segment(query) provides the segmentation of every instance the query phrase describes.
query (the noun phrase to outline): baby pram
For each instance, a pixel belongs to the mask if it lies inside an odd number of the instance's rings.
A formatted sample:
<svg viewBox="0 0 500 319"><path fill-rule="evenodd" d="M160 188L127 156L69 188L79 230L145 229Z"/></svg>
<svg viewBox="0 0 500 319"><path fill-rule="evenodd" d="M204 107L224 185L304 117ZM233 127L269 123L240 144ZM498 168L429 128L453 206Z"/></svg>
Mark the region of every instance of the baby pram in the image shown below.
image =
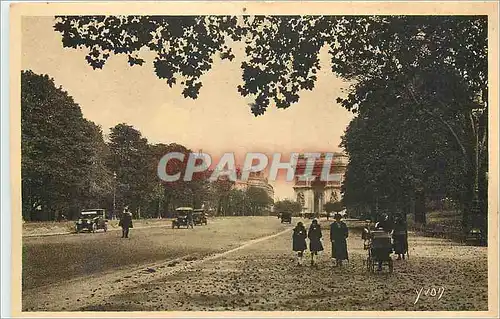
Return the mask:
<svg viewBox="0 0 500 319"><path fill-rule="evenodd" d="M382 230L375 230L363 235L366 238L364 247L368 252L368 256L366 262L367 270L374 273L376 265L378 268L379 262L382 266L388 266L389 272L393 273L393 261L391 257L393 250L392 242L390 234Z"/></svg>

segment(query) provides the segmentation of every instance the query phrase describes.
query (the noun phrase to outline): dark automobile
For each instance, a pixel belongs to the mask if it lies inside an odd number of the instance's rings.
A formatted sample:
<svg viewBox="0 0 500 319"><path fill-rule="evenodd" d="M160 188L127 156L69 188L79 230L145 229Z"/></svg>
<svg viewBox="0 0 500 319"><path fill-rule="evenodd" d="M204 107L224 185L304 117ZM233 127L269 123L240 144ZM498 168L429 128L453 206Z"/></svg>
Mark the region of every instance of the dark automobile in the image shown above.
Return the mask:
<svg viewBox="0 0 500 319"><path fill-rule="evenodd" d="M303 214L303 218L312 219L316 217L316 214L311 212L306 212L304 213Z"/></svg>
<svg viewBox="0 0 500 319"><path fill-rule="evenodd" d="M194 225L207 225L207 217L208 215L206 214L204 209L194 209L193 212L193 221Z"/></svg>
<svg viewBox="0 0 500 319"><path fill-rule="evenodd" d="M281 222L282 223L291 223L292 221L292 213L288 212L282 212L281 214L280 212Z"/></svg>
<svg viewBox="0 0 500 319"><path fill-rule="evenodd" d="M105 210L103 209L89 209L81 211L79 218L75 224L75 231L78 233L84 230L91 232L94 232L100 229L104 230L105 233L108 228L108 219L106 219Z"/></svg>
<svg viewBox="0 0 500 319"><path fill-rule="evenodd" d="M193 215L193 208L189 207L178 207L175 212L174 219L172 222L172 228L178 228L178 229L182 226L187 228L192 227L190 228L194 228Z"/></svg>
<svg viewBox="0 0 500 319"><path fill-rule="evenodd" d="M468 244L480 246L484 246L486 242L486 239L483 231L479 228L475 227L476 228L472 228L467 232L466 237L466 241Z"/></svg>

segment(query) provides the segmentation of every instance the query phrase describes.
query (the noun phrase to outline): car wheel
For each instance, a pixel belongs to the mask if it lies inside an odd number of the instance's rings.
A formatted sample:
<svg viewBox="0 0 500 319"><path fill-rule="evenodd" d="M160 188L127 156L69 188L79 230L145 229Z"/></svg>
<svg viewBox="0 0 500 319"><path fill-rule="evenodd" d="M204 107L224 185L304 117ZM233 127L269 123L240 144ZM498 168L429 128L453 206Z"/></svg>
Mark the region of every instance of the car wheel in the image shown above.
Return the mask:
<svg viewBox="0 0 500 319"><path fill-rule="evenodd" d="M91 232L94 233L95 233L97 229L97 225L95 224L96 223L92 224L91 228Z"/></svg>

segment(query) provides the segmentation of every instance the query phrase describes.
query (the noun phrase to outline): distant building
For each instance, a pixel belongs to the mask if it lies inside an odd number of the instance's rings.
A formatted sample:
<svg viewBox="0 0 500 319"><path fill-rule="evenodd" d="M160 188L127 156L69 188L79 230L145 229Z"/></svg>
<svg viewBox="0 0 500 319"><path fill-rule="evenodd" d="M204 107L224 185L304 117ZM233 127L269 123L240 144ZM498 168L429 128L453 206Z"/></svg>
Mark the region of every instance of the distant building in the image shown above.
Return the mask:
<svg viewBox="0 0 500 319"><path fill-rule="evenodd" d="M268 178L261 172L250 172L249 177L247 181L242 181L238 179L235 183L234 188L241 190L246 190L250 187L260 188L266 191L267 195L272 199L274 199L274 189L272 185L268 183Z"/></svg>
<svg viewBox="0 0 500 319"><path fill-rule="evenodd" d="M325 158L325 154L315 161L315 165L311 175L316 177L314 180L309 180L303 181L299 180L299 176L303 174L306 166L307 159L301 154L298 159L296 169L296 174L293 188L295 192L297 201L303 206L303 213L318 214L324 211L324 204L328 202L341 201L341 186L344 179L348 159L347 155L340 153L334 153L333 160L330 169L330 174L335 174L337 178L331 181L321 181L320 178L323 168Z"/></svg>

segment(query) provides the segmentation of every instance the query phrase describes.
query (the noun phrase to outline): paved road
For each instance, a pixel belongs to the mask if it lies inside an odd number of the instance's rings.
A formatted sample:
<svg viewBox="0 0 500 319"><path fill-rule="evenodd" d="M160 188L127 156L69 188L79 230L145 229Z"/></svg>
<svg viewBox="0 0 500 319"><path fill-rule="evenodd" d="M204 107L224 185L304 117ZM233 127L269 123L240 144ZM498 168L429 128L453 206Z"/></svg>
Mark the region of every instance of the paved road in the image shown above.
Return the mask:
<svg viewBox="0 0 500 319"><path fill-rule="evenodd" d="M271 234L290 226L280 224L276 218L266 217L249 217L247 218L220 218L209 220L208 226L198 226L193 229L171 229L171 222L166 220L163 227L131 229L130 238L122 240L120 231L72 234L46 237L31 237L23 238L23 289L31 289L81 277L92 276L106 272L113 272L144 264L173 259L188 255L192 258L200 258L204 255L235 247L248 240Z"/></svg>
<svg viewBox="0 0 500 319"><path fill-rule="evenodd" d="M330 267L328 242L326 246L327 253L322 256L318 267L298 266L294 263L290 248L290 231L246 245L240 249L219 255L214 255L208 260L179 260L175 262L162 262L146 267L131 268L103 275L85 283L77 280L47 289L33 289L26 293L22 308L33 310L155 311L176 310L360 310L487 310L487 248L461 246L448 241L414 236L410 238L411 255L410 260L396 262L394 273L368 274L362 264L367 254L363 249L359 234L352 231L349 241L350 264L345 269L334 269ZM432 288L445 290L440 298L431 295ZM415 303L417 294L422 289L419 300ZM325 241L329 240L324 229ZM424 294L428 288L430 293Z"/></svg>

